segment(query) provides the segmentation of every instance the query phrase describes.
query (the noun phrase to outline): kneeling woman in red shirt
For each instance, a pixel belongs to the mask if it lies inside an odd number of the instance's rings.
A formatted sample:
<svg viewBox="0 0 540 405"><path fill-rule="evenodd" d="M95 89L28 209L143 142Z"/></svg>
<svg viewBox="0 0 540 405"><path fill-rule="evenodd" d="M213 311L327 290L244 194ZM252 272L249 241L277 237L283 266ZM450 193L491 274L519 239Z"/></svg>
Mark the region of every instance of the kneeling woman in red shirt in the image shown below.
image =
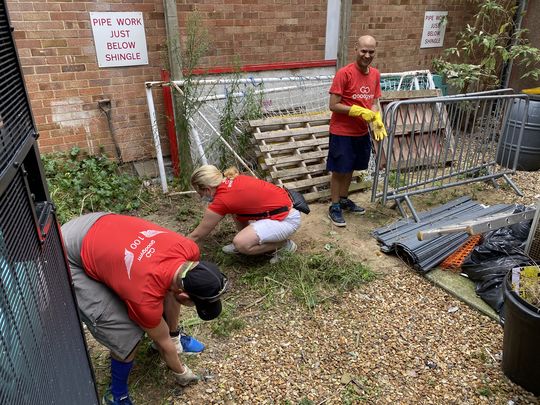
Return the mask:
<svg viewBox="0 0 540 405"><path fill-rule="evenodd" d="M274 263L280 260L280 252L296 252L297 245L288 238L300 227L300 212L293 208L287 191L271 183L249 176L239 174L238 170L233 167L226 170L223 174L214 165L204 165L194 171L191 177L192 186L203 199L210 202L199 225L188 237L194 240L198 241L208 235L227 214L232 214L239 231L234 238L231 244L224 246L222 250L226 253L231 254L241 253L248 255L257 255L270 252L276 252L269 262Z"/></svg>

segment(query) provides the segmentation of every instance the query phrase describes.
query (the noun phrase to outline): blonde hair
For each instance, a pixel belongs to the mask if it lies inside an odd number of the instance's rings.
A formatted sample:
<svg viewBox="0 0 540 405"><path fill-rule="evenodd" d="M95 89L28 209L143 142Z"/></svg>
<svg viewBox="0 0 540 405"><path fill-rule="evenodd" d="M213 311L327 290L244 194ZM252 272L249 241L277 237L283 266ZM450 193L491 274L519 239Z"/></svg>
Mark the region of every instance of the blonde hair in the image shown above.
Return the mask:
<svg viewBox="0 0 540 405"><path fill-rule="evenodd" d="M217 187L223 181L224 177L231 179L233 179L240 174L236 167L231 167L225 170L223 175L219 169L212 165L203 165L194 171L191 177L191 183L195 188L208 187Z"/></svg>

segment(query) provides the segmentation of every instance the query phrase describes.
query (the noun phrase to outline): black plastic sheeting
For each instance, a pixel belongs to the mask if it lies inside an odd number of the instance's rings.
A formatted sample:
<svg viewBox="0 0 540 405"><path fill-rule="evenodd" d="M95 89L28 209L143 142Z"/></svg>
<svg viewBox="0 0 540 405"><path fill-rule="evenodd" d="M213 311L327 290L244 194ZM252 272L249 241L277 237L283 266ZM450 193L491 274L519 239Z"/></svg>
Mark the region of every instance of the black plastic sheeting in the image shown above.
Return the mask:
<svg viewBox="0 0 540 405"><path fill-rule="evenodd" d="M529 257L524 254L525 245L529 234L532 221L527 221L508 226L485 234L482 243L477 245L461 266L462 273L475 282L476 293L499 314L503 311L504 297L502 285L506 275L512 268L527 265L534 264ZM527 208L523 206L517 206L514 213L522 212Z"/></svg>
<svg viewBox="0 0 540 405"><path fill-rule="evenodd" d="M516 206L508 204L502 204L487 207L466 197L460 197L434 209L419 213L420 222L416 222L412 219L402 219L390 225L376 229L372 233L379 243L381 251L388 253L394 253L419 272L425 273L434 268L447 257L458 249L470 236L465 232L443 235L429 240L419 241L417 237L417 232L441 227L458 224L466 221L502 213L512 213Z"/></svg>

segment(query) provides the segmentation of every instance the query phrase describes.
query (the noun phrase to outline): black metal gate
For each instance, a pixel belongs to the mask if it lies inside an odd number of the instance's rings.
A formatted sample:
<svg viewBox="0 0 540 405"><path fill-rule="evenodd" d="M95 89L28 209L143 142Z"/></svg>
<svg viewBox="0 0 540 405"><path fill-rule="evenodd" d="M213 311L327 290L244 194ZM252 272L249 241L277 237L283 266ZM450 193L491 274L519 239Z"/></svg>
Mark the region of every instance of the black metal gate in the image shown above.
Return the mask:
<svg viewBox="0 0 540 405"><path fill-rule="evenodd" d="M77 311L59 228L46 186L36 141L36 133L8 19L5 1L1 0L0 5L0 404L97 404L98 400L93 373Z"/></svg>

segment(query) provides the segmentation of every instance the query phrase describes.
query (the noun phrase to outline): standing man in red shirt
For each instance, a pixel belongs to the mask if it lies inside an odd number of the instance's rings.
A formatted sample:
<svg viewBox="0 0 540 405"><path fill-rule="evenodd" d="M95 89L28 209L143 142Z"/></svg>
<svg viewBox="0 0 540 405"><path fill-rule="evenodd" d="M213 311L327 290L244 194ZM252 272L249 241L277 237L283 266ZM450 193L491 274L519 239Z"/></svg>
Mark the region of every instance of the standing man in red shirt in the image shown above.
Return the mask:
<svg viewBox="0 0 540 405"><path fill-rule="evenodd" d="M327 170L331 172L331 197L332 201L328 215L334 225L341 227L346 226L343 210L358 214L364 214L365 210L347 197L354 170L364 170L368 168L371 151L371 143L368 127L370 125L375 140L382 140L386 135L379 111L377 102L381 95L380 80L380 74L378 70L370 66L375 55L376 41L372 36L363 36L358 39L355 49L356 53L356 61L338 70L329 91L330 95L329 107L331 111L329 150L327 161Z"/></svg>
<svg viewBox="0 0 540 405"><path fill-rule="evenodd" d="M128 378L132 368L137 346L145 333L153 340L157 349L179 385L184 386L198 381L198 377L180 361L178 353L182 351L182 342L178 337L178 318L181 304L196 307L199 317L204 320L214 319L220 314L222 306L219 298L225 291L227 280L214 263L199 261L199 249L195 242L173 231L136 217L101 212L83 215L70 221L62 226L63 237L81 318L96 340L108 348L111 353L111 384L103 398L102 404L119 405L131 405L128 389Z"/></svg>

